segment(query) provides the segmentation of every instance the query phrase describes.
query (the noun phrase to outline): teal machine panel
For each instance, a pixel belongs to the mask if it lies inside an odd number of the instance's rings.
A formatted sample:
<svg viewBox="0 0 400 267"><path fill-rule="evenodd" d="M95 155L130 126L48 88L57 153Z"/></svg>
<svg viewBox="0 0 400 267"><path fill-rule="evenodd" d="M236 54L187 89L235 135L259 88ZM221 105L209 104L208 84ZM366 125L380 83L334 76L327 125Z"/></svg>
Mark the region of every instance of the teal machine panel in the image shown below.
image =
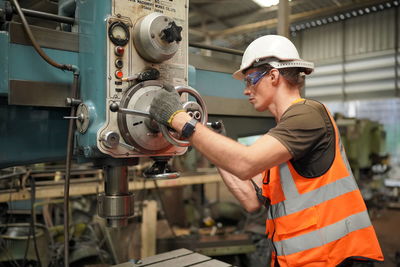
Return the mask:
<svg viewBox="0 0 400 267"><path fill-rule="evenodd" d="M107 224L113 227L126 226L134 211L133 194L129 192L127 171L124 165L137 163L138 157L151 157L154 161L154 165L144 171L144 177L152 179L165 179L176 178L180 175L168 166L168 161L171 157L184 154L190 142L182 140L164 126L157 124L149 118L148 112L151 101L158 92L172 86L180 93L184 109L201 123L206 124L210 112L212 121L222 119L234 138L260 133L271 127L272 120L263 116L255 115L242 95L242 83L234 80L226 69L215 68L211 58L201 60L203 66L189 65L188 54L188 0L59 0L59 15L68 15L75 18L71 27L60 24L58 28L66 31L30 26L39 43L50 57L61 64L74 65L74 75L49 66L33 49L20 24L16 22L0 20L0 168L63 159L66 155L68 159L66 166L70 165L71 150L67 148L67 126L69 118L77 125L74 134L74 155L80 162L91 161L105 169L105 192L98 195L98 214L107 220ZM76 107L68 108L66 102L77 104L74 116L64 119ZM77 83L79 88L77 99L72 94ZM6 1L0 0L0 9ZM230 62L219 66L231 66Z"/></svg>
<svg viewBox="0 0 400 267"><path fill-rule="evenodd" d="M67 108L27 105L27 103L17 104L12 102L11 96L17 99L33 96L43 99L47 97L35 91L35 86L29 88L29 80L36 84L41 82L52 83L69 84L73 81L71 75L50 66L41 59L31 46L11 43L9 31L0 31L0 136L0 168L10 166L61 159L65 158L66 148L66 141L67 121L62 118L68 114ZM55 59L73 64L77 64L78 57L77 53L52 49L44 49L48 54ZM28 85L22 89L27 90L22 97L14 87L19 84Z"/></svg>
<svg viewBox="0 0 400 267"><path fill-rule="evenodd" d="M234 107L245 98L242 94L242 83L233 79L228 71L218 71L190 66L188 58L188 0L167 1L160 0L156 6L152 1L108 0L92 1L76 1L76 10L74 15L80 23L73 26L74 32L65 32L33 27L46 53L52 58L61 63L77 65L80 70L80 99L82 103L78 109L77 116L81 115L82 120L77 122L77 130L75 134L75 154L82 160L93 160L98 158L117 159L181 155L186 151L186 147L172 145L146 117L130 115L111 111L110 106L114 104L122 108L146 112L154 94L168 83L176 87L194 87L203 96L223 100L225 106ZM0 132L0 168L8 166L62 159L66 153L67 126L68 120L63 118L70 113L64 102L69 95L73 77L71 73L62 71L49 65L38 55L27 40L21 42L22 28L16 22L4 23L0 32ZM212 119L226 118L234 118L237 126L241 110L233 112L216 111L209 109ZM265 116L257 117L250 113L244 116L258 120L261 129L265 123ZM51 41L56 39L61 40L58 44ZM207 115L204 111L201 116L206 119ZM59 1L62 5L69 1ZM0 5L4 4L4 0L0 0Z"/></svg>

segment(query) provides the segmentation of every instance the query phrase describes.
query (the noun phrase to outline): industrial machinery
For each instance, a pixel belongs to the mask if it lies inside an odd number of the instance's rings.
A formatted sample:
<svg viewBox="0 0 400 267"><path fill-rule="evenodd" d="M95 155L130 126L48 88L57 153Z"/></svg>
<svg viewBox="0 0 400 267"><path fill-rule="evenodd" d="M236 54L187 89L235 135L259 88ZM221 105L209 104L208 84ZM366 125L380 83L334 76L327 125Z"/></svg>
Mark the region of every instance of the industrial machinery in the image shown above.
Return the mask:
<svg viewBox="0 0 400 267"><path fill-rule="evenodd" d="M241 97L242 84L229 77L238 62L233 64L230 60L189 55L188 30L188 0L58 0L58 15L21 8L16 0L0 0L0 168L32 163L59 160L67 157L66 184L64 193L68 196L68 170L73 156L79 162L93 162L105 169L105 192L98 196L98 214L106 219L109 226L116 227L127 225L128 218L133 216L133 194L129 193L126 165L137 164L139 157L148 157L154 159L154 165L144 173L147 179L167 179L176 178L180 175L168 166L168 161L171 157L184 154L189 144L187 140L182 140L175 132L151 120L148 111L152 99L161 90L173 88L180 94L185 109L203 124L207 123L209 110L212 120L225 119L226 126L234 137L258 134L271 127L275 122L267 115L256 115ZM47 23L38 23L35 19L29 26L25 17L33 17ZM64 224L68 226L68 217Z"/></svg>
<svg viewBox="0 0 400 267"><path fill-rule="evenodd" d="M110 226L126 225L128 217L133 216L133 196L128 192L126 173L120 165L126 165L126 159L151 156L155 160L155 166L145 173L148 178L178 178L178 173L171 171L167 165L168 157L184 154L189 143L180 139L165 126L159 125L150 119L148 113L150 103L159 90L164 90L164 87L175 87L183 95L184 108L203 124L207 122L207 109L203 100L197 91L188 86L188 29L187 28L188 3L185 0L175 1L158 1L156 5L152 1L60 1L60 9L75 6L73 25L77 25L79 48L73 53L65 50L72 50L62 40L59 47L52 47L51 43L42 45L56 50L55 58L76 65L79 70L80 96L72 97L68 94L71 75L42 64L46 63L30 51L30 48L13 42L16 34L24 36L24 32L13 30L21 26L13 22L4 22L2 57L8 68L2 68L5 75L1 92L8 95L8 105L24 105L24 106L64 106L63 102L76 107L76 113L64 118L76 121L75 148L79 161L99 161L106 169L106 186L105 193L99 196L99 215L107 219ZM2 166L39 160L36 155L20 158L20 156L10 151L10 153L3 153ZM42 144L41 158L53 158L63 154L58 150L58 145L50 143ZM27 52L32 57L32 66L18 73L14 72L15 64L23 66L26 58L18 59L19 53ZM56 32L54 34L63 34L53 37L66 39L71 36L71 32ZM12 8L9 2L3 1L5 16L11 17L12 10L7 14L7 7ZM35 82L26 77L15 77L14 75L35 75ZM19 111L19 107L7 106L6 114L11 108ZM44 68L44 71L37 76L35 70ZM52 151L44 149L56 145L56 149ZM60 137L54 137L54 143L59 143ZM195 98L189 102L188 94ZM61 116L59 109L55 116ZM3 140L10 138L11 132ZM48 114L54 114L49 109Z"/></svg>
<svg viewBox="0 0 400 267"><path fill-rule="evenodd" d="M365 180L372 179L373 174L379 174L388 170L387 162L388 154L386 148L386 133L383 125L378 122L365 119L347 118L340 114L335 114L335 118L341 135L341 139L345 148L349 163L357 180L359 181L363 179Z"/></svg>

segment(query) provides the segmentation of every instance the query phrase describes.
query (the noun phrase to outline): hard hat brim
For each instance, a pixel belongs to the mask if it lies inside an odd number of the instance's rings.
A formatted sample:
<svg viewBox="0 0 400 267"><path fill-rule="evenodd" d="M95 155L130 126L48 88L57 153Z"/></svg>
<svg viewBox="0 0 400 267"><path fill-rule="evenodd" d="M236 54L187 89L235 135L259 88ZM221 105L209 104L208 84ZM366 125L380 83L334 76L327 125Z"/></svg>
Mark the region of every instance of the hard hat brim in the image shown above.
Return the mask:
<svg viewBox="0 0 400 267"><path fill-rule="evenodd" d="M284 68L292 68L290 67L304 68L305 70L305 74L308 75L312 73L314 69L314 63L303 60L302 59L298 60L291 60L275 61L271 61L275 59L262 59L258 60L257 64L258 65L253 67L255 67L260 66L267 63L272 66L272 67L277 69ZM239 70L235 71L232 75L233 78L239 80L243 80L245 77L245 73L244 75L243 71L253 66L255 62L252 62L252 63L245 66L242 66Z"/></svg>

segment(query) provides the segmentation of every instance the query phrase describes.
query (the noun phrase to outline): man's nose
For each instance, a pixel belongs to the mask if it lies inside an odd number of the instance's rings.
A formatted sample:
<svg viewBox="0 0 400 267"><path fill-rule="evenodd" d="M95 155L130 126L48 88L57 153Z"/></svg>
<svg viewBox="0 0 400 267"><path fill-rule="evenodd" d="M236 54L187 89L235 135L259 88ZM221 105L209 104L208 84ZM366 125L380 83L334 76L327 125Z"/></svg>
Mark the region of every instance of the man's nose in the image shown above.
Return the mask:
<svg viewBox="0 0 400 267"><path fill-rule="evenodd" d="M246 86L244 89L243 94L245 95L249 95L250 93L250 88Z"/></svg>

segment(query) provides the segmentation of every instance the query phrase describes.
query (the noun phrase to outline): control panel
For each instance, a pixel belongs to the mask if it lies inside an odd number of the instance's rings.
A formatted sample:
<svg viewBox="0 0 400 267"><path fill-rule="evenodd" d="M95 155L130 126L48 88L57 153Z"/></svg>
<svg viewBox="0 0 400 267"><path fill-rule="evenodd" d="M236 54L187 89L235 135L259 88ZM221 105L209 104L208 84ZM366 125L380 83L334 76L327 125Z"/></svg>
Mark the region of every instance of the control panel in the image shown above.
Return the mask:
<svg viewBox="0 0 400 267"><path fill-rule="evenodd" d="M107 19L107 79L106 120L104 125L97 132L97 145L100 151L113 157L164 156L173 156L183 154L186 150L188 145L180 140L176 133L150 119L148 112L151 101L158 92L168 86L174 86L181 95L182 102L187 109L193 109L191 114L196 114L199 121L206 123L207 117L204 103L196 104L196 101L188 101L188 94L201 102L201 97L192 89L188 87L188 0L113 0L111 14Z"/></svg>

